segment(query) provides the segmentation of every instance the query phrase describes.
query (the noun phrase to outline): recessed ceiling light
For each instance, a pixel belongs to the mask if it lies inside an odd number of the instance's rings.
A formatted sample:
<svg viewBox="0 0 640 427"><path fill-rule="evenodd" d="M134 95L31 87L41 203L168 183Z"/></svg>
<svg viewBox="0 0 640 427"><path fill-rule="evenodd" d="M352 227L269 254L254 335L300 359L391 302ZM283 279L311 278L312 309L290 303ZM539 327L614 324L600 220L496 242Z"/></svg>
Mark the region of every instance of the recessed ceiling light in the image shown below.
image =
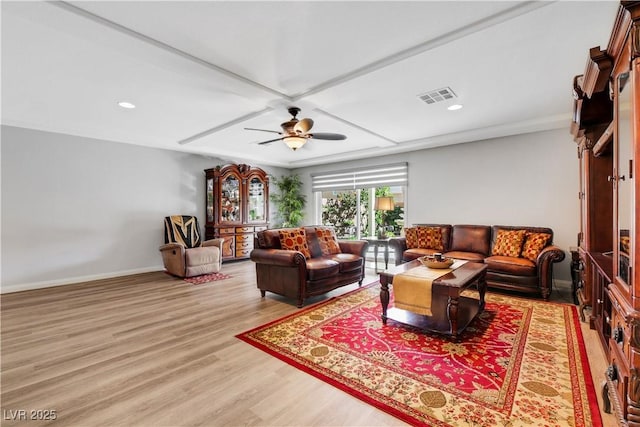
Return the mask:
<svg viewBox="0 0 640 427"><path fill-rule="evenodd" d="M129 109L133 109L137 107L136 106L130 102L122 101L123 102L118 102L118 105L123 108Z"/></svg>
<svg viewBox="0 0 640 427"><path fill-rule="evenodd" d="M460 104L454 104L446 108L451 111L453 111L458 110L464 107Z"/></svg>

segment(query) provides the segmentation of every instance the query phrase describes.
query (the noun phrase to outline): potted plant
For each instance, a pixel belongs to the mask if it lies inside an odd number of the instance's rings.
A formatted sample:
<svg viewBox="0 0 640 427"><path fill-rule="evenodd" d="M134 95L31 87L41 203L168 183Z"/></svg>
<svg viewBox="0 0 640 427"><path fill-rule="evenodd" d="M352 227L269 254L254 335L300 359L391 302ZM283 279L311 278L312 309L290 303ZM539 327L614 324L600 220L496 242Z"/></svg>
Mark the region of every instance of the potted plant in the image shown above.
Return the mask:
<svg viewBox="0 0 640 427"><path fill-rule="evenodd" d="M276 204L278 215L282 222L276 226L280 227L297 227L301 224L304 214L304 210L306 203L306 196L302 194L302 183L298 175L291 175L278 178L273 177L272 181L280 192L270 194L271 200Z"/></svg>

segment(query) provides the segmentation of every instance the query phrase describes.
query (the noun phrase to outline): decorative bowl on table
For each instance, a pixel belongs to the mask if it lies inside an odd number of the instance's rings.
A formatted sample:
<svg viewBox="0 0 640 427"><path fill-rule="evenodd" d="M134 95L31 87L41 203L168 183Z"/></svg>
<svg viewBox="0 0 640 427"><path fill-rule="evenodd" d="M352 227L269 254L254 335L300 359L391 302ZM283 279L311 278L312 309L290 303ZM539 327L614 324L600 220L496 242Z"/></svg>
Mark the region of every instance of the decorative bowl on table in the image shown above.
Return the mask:
<svg viewBox="0 0 640 427"><path fill-rule="evenodd" d="M417 259L425 266L430 268L441 269L449 268L455 261L451 258L442 258L441 260L437 260L432 256L424 256Z"/></svg>

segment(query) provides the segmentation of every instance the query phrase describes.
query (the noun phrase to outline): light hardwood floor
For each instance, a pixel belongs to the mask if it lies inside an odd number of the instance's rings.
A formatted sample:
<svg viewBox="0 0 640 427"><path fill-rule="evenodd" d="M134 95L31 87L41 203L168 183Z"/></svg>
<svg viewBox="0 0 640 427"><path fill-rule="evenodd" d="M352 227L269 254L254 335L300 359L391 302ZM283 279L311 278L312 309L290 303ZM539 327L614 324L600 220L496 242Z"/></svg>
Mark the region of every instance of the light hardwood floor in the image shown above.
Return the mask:
<svg viewBox="0 0 640 427"><path fill-rule="evenodd" d="M255 283L255 269L250 261L224 264L223 271L233 278L202 285L193 285L159 272L3 295L1 299L1 387L2 425L123 426L232 426L248 425L282 426L401 426L403 422L237 339L235 335L298 310L293 301L269 293L262 299ZM606 367L603 353L593 331L582 325L595 382L598 390ZM31 410L55 411L56 419L49 422L30 420ZM355 289L358 285L350 285L309 301L314 302ZM567 293L554 292L554 300L571 301ZM366 284L377 279L373 269L368 269ZM604 413L606 426L615 426L614 418ZM10 420L21 415L24 411L28 420Z"/></svg>

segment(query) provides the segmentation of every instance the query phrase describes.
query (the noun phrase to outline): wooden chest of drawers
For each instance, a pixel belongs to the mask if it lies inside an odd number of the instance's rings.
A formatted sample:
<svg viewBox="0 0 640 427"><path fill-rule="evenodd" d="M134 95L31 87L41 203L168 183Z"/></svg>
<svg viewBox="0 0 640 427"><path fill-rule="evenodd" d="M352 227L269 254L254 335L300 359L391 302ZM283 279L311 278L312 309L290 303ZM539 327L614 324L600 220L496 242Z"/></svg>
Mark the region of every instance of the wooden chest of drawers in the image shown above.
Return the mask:
<svg viewBox="0 0 640 427"><path fill-rule="evenodd" d="M206 238L224 238L223 251L223 261L243 259L248 259L254 246L254 237L256 232L266 229L267 225L251 226L242 225L244 226L231 227L227 226L221 227L211 227L206 229Z"/></svg>
<svg viewBox="0 0 640 427"><path fill-rule="evenodd" d="M235 249L235 254L236 258L248 258L253 247L254 231L254 227L237 227L236 230L235 240L236 244Z"/></svg>

